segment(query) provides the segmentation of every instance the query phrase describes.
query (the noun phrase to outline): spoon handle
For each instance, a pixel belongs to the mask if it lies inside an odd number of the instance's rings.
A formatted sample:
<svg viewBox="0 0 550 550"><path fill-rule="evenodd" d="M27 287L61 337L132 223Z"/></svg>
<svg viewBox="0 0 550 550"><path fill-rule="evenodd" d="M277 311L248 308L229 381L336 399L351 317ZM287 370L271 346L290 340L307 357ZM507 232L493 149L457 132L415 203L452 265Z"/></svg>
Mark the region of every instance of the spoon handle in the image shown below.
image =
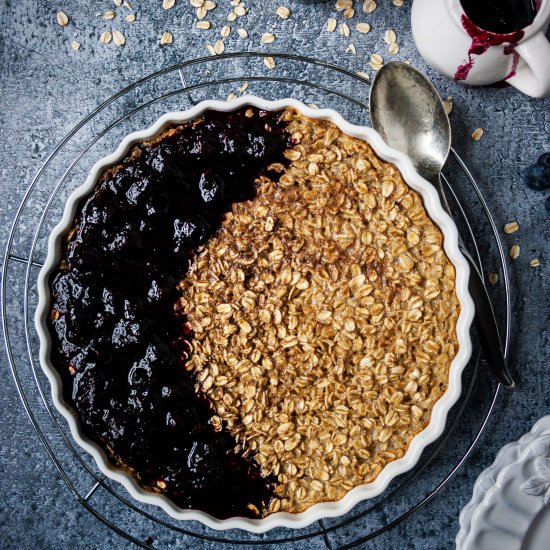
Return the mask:
<svg viewBox="0 0 550 550"><path fill-rule="evenodd" d="M502 349L498 326L489 296L481 275L476 264L464 245L459 239L459 247L470 265L470 275L468 288L475 305L475 318L478 335L484 355L491 369L497 380L507 388L513 388L515 384L508 370Z"/></svg>
<svg viewBox="0 0 550 550"><path fill-rule="evenodd" d="M496 379L507 388L513 388L515 384L508 370L502 348L497 322L489 295L477 265L468 251L459 234L458 243L460 249L470 266L469 291L475 305L475 320L481 347L484 355ZM452 214L444 192L440 173L436 174L426 174L425 176L437 189L443 207L452 218Z"/></svg>

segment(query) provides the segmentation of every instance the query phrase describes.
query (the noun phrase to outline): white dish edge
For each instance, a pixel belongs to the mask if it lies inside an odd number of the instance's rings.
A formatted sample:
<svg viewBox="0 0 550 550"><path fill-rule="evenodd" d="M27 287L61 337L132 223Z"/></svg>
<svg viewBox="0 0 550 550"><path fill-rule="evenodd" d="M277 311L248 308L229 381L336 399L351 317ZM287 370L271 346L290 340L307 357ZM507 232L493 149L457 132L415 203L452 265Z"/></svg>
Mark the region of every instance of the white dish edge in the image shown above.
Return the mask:
<svg viewBox="0 0 550 550"><path fill-rule="evenodd" d="M204 101L186 111L168 112L148 128L126 136L114 152L95 163L85 183L74 191L67 200L62 218L49 237L47 258L38 278L39 301L35 316L35 323L40 340L40 365L50 381L53 403L67 421L75 441L93 457L101 471L108 477L122 484L134 498L141 502L159 506L173 518L181 520L196 520L215 530L240 528L255 533L262 533L277 527L303 528L320 519L345 515L359 502L380 495L395 477L413 468L425 447L437 439L443 432L448 412L460 396L462 388L461 375L470 358L472 346L469 332L474 314L474 305L468 290L469 266L458 247L458 231L453 221L443 209L435 188L418 174L409 159L402 153L387 146L379 134L371 128L349 124L333 109L313 109L294 99L270 101L254 96L244 96L232 101ZM461 308L456 328L459 350L451 364L448 389L433 407L431 420L426 428L414 437L405 456L386 465L376 479L371 483L354 488L339 501L318 504L298 514L278 512L261 519L251 519L238 517L221 520L201 511L180 509L166 497L145 490L128 474L114 467L100 448L82 435L77 414L63 401L61 379L49 361L50 339L46 324L50 297L47 279L58 263L62 237L72 223L79 200L92 191L102 171L107 167L120 161L135 143L154 137L173 124L194 119L206 110L232 111L248 104L271 112L293 107L307 117L331 121L347 134L365 140L380 158L396 165L408 185L420 194L429 217L438 225L444 236L444 250L456 270L456 292Z"/></svg>

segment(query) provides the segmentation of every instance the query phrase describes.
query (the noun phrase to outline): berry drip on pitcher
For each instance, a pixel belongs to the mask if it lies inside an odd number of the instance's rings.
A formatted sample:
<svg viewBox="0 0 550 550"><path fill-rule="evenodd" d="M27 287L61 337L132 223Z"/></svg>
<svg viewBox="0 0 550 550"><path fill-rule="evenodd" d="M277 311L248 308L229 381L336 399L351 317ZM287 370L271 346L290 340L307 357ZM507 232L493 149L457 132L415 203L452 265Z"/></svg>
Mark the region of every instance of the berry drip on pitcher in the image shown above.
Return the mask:
<svg viewBox="0 0 550 550"><path fill-rule="evenodd" d="M483 54L492 46L504 46L503 54L512 56L510 71L503 80L508 79L515 75L519 57L515 49L516 44L523 38L524 34L523 28L531 24L536 15L538 7L536 0L461 0L461 4L465 12L461 18L462 25L472 40L467 60L457 68L454 78L456 80L466 80L475 63L475 57Z"/></svg>

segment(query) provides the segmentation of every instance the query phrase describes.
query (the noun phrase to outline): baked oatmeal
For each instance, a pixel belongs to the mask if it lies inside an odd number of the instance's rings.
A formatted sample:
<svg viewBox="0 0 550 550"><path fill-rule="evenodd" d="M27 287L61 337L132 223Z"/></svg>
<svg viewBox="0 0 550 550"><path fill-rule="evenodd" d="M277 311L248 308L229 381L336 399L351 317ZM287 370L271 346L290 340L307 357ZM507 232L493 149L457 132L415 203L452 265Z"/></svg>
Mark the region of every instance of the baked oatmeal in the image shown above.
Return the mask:
<svg viewBox="0 0 550 550"><path fill-rule="evenodd" d="M49 325L52 340L51 361L63 381L64 399L78 413L83 433L105 451L112 463L132 474L144 488L166 495L180 507L203 510L216 517L263 517L277 511L300 512L317 503L339 500L353 487L374 481L386 464L404 455L414 436L428 424L433 406L447 387L450 365L458 349L455 327L460 307L455 292L455 272L442 247L442 233L427 215L419 195L405 184L395 166L380 160L365 141L346 135L330 122L310 119L291 109L276 113L247 106L231 113L207 112L196 120L174 126L154 139L134 146L124 159L104 172L92 193L80 202L75 220L65 240L61 261L50 279L52 303Z"/></svg>

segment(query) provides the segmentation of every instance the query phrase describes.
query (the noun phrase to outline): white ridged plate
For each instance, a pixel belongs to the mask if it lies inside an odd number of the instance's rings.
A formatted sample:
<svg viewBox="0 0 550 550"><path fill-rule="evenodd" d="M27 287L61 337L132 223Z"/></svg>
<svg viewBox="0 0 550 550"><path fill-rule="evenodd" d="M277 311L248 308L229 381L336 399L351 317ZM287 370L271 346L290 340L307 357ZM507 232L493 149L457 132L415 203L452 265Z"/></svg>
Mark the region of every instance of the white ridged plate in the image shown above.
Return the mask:
<svg viewBox="0 0 550 550"><path fill-rule="evenodd" d="M474 486L472 498L460 514L460 530L456 538L456 550L548 550L550 546L550 416L545 416L538 421L530 432L521 437L518 441L508 444L501 449L492 465L481 473Z"/></svg>
<svg viewBox="0 0 550 550"><path fill-rule="evenodd" d="M458 247L458 231L453 221L442 207L436 189L419 175L406 155L387 146L379 134L371 128L353 125L345 121L336 111L329 109L313 109L294 99L270 101L254 96L244 96L232 101L205 101L186 111L167 113L147 129L133 133L126 137L115 151L97 162L85 183L73 192L67 201L62 219L50 235L47 258L38 278L39 302L35 317L35 323L40 340L40 363L50 382L54 405L66 419L76 443L92 455L102 473L122 484L134 498L141 502L159 506L172 517L181 520L197 520L211 528L219 530L237 528L256 533L262 533L277 527L302 528L322 518L340 516L347 513L359 502L380 495L396 476L408 471L416 465L424 448L442 435L448 412L458 399L462 390L461 375L470 358L472 347L469 331L474 315L474 305L468 290L469 266ZM412 439L405 456L387 464L373 482L354 488L339 501L318 504L301 513L295 514L279 512L262 519L232 518L221 521L201 511L181 509L166 497L147 491L139 485L133 477L112 465L102 449L83 435L77 414L63 401L61 380L49 359L51 343L46 323L50 305L49 277L59 262L63 235L70 228L80 199L91 193L103 169L120 161L135 143L152 138L171 125L195 119L207 110L233 111L246 105L252 105L264 110L277 111L293 107L307 117L331 121L347 134L365 140L381 159L392 163L398 168L407 184L420 194L429 217L438 225L444 236L443 247L456 272L456 292L461 308L456 328L459 349L450 367L448 389L434 405L429 425Z"/></svg>

